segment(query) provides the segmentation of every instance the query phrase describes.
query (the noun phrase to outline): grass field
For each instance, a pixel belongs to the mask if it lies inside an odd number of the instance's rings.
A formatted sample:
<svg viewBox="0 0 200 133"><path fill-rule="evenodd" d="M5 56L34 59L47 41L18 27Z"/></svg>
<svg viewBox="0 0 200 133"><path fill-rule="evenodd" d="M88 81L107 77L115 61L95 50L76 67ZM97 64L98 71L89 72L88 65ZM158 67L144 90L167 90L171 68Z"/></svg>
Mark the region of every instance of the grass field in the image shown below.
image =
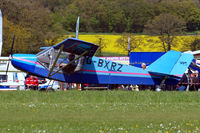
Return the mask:
<svg viewBox="0 0 200 133"><path fill-rule="evenodd" d="M200 92L160 92L144 91L140 92L120 91L81 91L71 90L73 91L60 92L62 91L54 92L22 91L4 92L0 92L0 133L12 132L21 133L23 132L28 133L32 132L37 133L64 133L68 132L83 133L135 133L153 132L157 133L160 132L164 133L177 132L189 132L200 132Z"/></svg>

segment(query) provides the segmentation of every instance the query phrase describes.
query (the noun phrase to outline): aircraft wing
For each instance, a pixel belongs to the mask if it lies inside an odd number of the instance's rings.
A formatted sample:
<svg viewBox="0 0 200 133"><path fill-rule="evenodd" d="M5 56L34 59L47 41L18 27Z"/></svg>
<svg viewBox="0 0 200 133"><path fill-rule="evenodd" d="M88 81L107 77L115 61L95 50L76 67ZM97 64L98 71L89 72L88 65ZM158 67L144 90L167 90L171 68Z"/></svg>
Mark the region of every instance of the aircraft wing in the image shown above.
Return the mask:
<svg viewBox="0 0 200 133"><path fill-rule="evenodd" d="M157 60L154 62L149 66L148 66L146 70L152 73L159 74L165 76L173 76L181 78L191 63L194 57L192 54L184 53L179 52L171 50L162 56Z"/></svg>
<svg viewBox="0 0 200 133"><path fill-rule="evenodd" d="M92 43L87 42L74 38L69 38L61 42L54 46L52 46L56 49L60 49L63 44L64 44L64 46L63 51L66 52L72 53L78 55L80 55L86 51L87 51L89 52L84 55L87 56L92 57L95 53L98 48L98 45L96 45Z"/></svg>

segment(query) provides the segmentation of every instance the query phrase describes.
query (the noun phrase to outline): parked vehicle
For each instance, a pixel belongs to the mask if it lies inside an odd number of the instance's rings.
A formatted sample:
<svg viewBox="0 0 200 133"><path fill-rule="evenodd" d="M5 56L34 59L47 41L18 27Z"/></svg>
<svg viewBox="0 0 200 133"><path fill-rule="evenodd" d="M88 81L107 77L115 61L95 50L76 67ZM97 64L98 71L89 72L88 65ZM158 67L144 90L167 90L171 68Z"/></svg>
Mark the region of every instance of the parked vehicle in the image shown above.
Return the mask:
<svg viewBox="0 0 200 133"><path fill-rule="evenodd" d="M39 88L37 89L42 90L55 90L55 91L60 89L60 86L58 81L46 79L42 79L44 80L42 81L41 78L38 79L41 81L39 84Z"/></svg>
<svg viewBox="0 0 200 133"><path fill-rule="evenodd" d="M25 73L21 72L9 72L6 74L5 72L1 72L0 75L0 90L25 90L25 84L24 86L25 77Z"/></svg>

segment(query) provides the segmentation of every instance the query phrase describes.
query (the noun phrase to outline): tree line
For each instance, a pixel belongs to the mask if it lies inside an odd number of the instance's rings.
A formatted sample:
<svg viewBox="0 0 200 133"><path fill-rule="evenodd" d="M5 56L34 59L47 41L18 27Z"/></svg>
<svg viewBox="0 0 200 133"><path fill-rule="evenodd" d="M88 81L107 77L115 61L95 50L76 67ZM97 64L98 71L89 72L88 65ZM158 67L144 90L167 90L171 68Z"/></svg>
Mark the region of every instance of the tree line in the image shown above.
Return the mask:
<svg viewBox="0 0 200 133"><path fill-rule="evenodd" d="M182 26L176 28L179 30L175 33L180 33L179 31L186 31L188 32L200 30L200 4L199 0L80 0L9 0L2 0L0 3L0 7L3 13L4 26L3 37L3 55L8 55L10 50L12 39L14 35L16 36L14 48L14 52L19 52L34 53L38 52L40 46L44 46L53 45L58 37L75 31L77 16L80 16L80 32L113 33L140 33L144 32L145 34L166 35L169 29L164 29L160 28L159 30L166 30L161 33L158 31L154 31L155 24L159 27L164 26L157 20L162 20L163 16L167 20L166 15L170 16L170 20L177 22ZM161 36L161 39L166 41L165 49L169 51L170 47L170 38L164 38L167 36ZM176 23L170 21L167 23L172 25ZM174 33L171 28L170 33ZM170 35L171 39L174 37Z"/></svg>

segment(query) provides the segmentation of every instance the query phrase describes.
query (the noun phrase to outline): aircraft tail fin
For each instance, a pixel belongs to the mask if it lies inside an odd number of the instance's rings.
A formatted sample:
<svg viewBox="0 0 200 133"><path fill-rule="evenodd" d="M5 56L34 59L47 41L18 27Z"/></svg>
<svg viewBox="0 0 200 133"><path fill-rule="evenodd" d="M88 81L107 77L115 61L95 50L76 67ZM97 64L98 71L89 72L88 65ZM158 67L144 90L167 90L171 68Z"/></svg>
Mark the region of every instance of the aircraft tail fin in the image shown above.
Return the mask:
<svg viewBox="0 0 200 133"><path fill-rule="evenodd" d="M169 75L179 77L181 78L184 73L187 69L188 67L191 63L193 59L194 58L192 54L184 53L179 52L171 50L162 56L154 62L149 66L148 66L146 70L153 73L157 73L162 75Z"/></svg>

